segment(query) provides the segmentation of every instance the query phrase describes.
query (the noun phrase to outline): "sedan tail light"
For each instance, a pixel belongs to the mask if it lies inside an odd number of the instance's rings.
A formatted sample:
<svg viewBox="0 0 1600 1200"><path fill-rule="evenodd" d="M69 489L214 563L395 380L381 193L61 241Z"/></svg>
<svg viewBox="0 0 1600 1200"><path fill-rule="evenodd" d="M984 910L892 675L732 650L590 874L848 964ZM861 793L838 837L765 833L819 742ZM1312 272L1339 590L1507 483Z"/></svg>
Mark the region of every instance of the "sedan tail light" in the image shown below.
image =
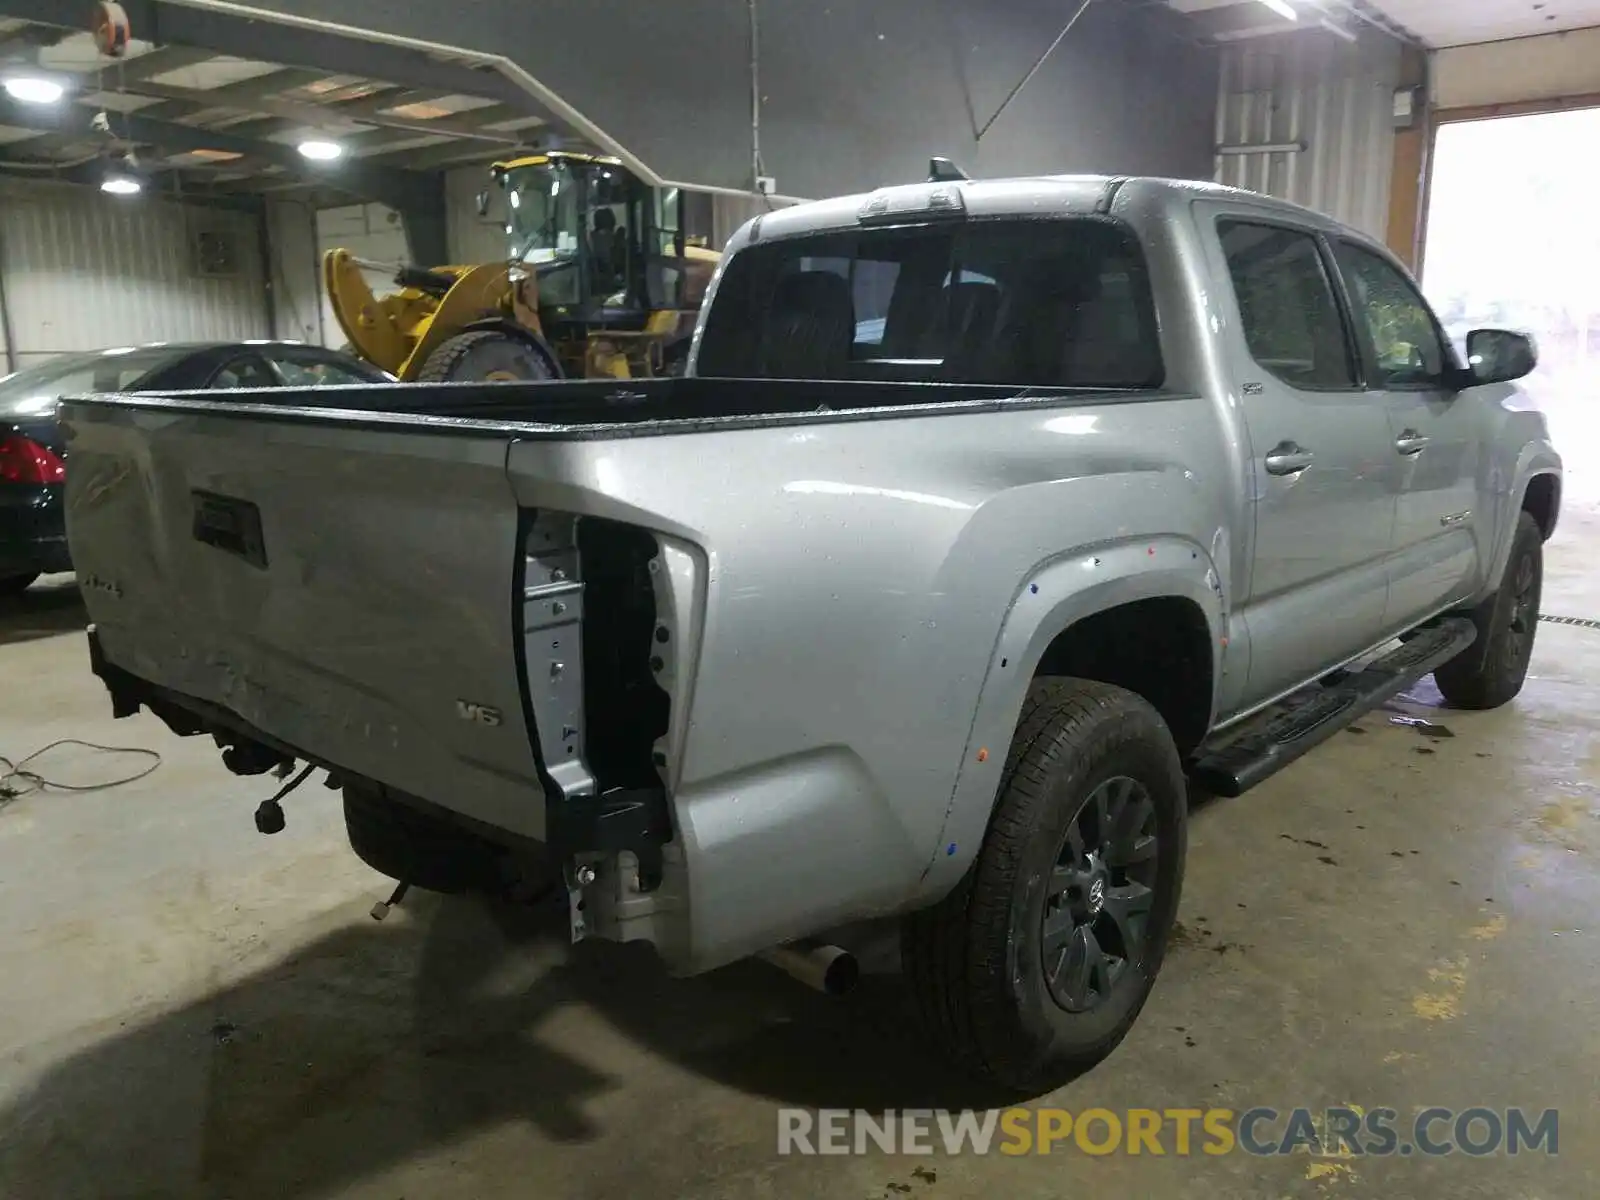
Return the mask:
<svg viewBox="0 0 1600 1200"><path fill-rule="evenodd" d="M57 483L64 479L65 464L62 458L47 448L17 433L0 437L0 479L6 482L35 485Z"/></svg>

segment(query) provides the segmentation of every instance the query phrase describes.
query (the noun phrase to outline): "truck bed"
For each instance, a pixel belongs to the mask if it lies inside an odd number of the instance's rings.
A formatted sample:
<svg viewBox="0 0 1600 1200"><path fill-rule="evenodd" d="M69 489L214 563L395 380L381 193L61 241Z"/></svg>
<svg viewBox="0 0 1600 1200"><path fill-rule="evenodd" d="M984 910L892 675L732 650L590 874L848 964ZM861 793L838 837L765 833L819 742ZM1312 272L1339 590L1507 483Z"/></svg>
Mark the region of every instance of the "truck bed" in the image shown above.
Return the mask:
<svg viewBox="0 0 1600 1200"><path fill-rule="evenodd" d="M444 432L514 432L521 438L556 440L680 434L722 428L984 412L1010 406L1053 406L1152 399L1162 394L1153 391L911 382L680 378L640 380L481 384L469 383L238 390L223 397L212 391L86 396L81 404L192 412L248 418L270 415L274 420L329 422L359 426L430 425Z"/></svg>
<svg viewBox="0 0 1600 1200"><path fill-rule="evenodd" d="M96 639L96 664L122 710L146 703L184 732L220 735L241 765L270 770L274 754L326 766L344 783L430 807L521 844L660 859L660 890L610 919L616 937L650 937L678 964L709 964L857 916L898 911L929 874L983 685L1007 655L994 641L1024 582L1071 546L1105 542L1095 505L1113 504L1122 524L1153 534L1126 551L1138 571L1177 570L1199 577L1217 517L1201 500L1224 455L1210 402L1185 393L688 378L644 382L420 386L96 397L66 402L68 529ZM856 684L870 678L898 698L891 718L864 719Z"/></svg>

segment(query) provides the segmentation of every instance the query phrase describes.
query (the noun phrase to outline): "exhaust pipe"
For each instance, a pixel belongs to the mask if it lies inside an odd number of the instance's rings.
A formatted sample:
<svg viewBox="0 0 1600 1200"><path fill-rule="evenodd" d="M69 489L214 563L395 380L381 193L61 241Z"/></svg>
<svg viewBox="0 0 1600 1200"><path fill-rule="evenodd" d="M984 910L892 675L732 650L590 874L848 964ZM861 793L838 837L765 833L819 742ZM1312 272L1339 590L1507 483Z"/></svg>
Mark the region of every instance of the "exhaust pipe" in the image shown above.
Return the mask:
<svg viewBox="0 0 1600 1200"><path fill-rule="evenodd" d="M858 962L852 953L834 945L797 942L775 947L761 953L758 957L788 974L803 984L827 995L838 996L846 994L856 986L860 975Z"/></svg>

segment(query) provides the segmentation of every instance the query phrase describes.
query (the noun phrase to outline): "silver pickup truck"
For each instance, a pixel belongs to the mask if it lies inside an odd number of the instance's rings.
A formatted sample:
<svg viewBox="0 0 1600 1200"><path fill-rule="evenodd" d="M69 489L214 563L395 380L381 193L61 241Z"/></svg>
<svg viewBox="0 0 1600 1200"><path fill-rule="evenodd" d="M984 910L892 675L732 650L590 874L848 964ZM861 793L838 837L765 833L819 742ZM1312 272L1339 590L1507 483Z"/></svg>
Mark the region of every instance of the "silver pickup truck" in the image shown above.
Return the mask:
<svg viewBox="0 0 1600 1200"><path fill-rule="evenodd" d="M688 376L650 381L358 388L312 394L103 396L67 404L69 536L92 619L91 657L119 715L149 707L181 735L210 734L244 775L319 766L342 791L353 848L378 870L431 889L511 892L554 863L569 895L573 935L651 941L672 970L693 973L866 918L902 917L904 969L934 1037L959 1063L1013 1087L1037 1091L1109 1053L1135 1020L1161 964L1184 872L1186 785L1236 795L1430 671L1451 704L1492 708L1518 694L1535 637L1543 546L1557 520L1562 470L1543 421L1511 383L1535 366L1532 342L1510 331L1475 331L1462 364L1403 267L1366 237L1298 207L1219 187L1143 179L1051 178L982 182L941 179L764 214L736 235L701 316ZM271 801L256 816L272 832L284 818Z"/></svg>

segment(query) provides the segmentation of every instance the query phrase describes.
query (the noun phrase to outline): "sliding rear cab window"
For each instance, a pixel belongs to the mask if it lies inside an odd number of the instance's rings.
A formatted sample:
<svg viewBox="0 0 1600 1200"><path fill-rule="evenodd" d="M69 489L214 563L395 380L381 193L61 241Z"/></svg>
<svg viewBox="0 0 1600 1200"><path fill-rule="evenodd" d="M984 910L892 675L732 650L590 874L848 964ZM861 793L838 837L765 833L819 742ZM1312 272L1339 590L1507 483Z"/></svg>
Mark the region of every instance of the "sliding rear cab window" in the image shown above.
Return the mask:
<svg viewBox="0 0 1600 1200"><path fill-rule="evenodd" d="M902 381L1105 389L1151 389L1165 380L1156 319L1143 251L1130 230L1108 219L992 220L988 221L848 231L809 235L746 247L731 259L712 304L699 353L697 374L713 377Z"/></svg>

